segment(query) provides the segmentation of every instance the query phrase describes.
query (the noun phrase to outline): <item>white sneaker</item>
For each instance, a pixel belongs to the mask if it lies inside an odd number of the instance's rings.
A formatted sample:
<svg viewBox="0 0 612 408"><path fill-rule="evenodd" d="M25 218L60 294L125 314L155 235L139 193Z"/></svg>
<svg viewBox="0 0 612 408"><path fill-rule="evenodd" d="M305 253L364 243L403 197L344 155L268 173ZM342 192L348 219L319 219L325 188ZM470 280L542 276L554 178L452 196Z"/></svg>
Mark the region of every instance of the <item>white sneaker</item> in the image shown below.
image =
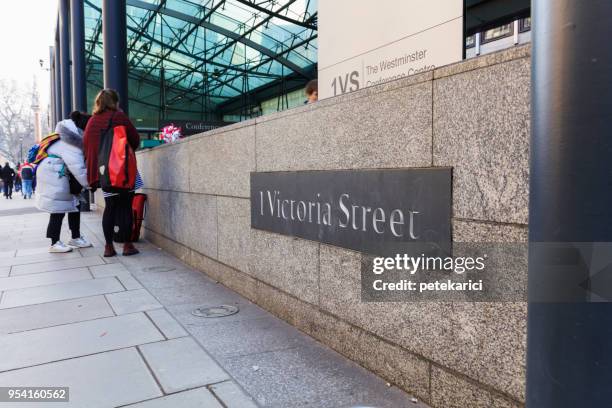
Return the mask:
<svg viewBox="0 0 612 408"><path fill-rule="evenodd" d="M93 247L92 243L87 240L82 236L76 239L72 239L68 242L68 246L75 248L82 248Z"/></svg>
<svg viewBox="0 0 612 408"><path fill-rule="evenodd" d="M62 241L58 241L53 245L49 248L49 252L52 253L62 253L71 252L72 248L68 246L65 245Z"/></svg>

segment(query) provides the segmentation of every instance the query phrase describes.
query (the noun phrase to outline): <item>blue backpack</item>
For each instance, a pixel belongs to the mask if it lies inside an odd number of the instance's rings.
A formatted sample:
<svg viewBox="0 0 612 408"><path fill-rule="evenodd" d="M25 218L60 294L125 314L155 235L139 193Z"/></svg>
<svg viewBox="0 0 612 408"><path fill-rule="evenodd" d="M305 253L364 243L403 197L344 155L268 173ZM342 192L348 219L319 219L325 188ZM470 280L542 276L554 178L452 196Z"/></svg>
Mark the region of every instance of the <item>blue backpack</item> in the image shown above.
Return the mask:
<svg viewBox="0 0 612 408"><path fill-rule="evenodd" d="M38 144L34 144L29 150L27 156L27 162L32 163L35 161L40 145Z"/></svg>

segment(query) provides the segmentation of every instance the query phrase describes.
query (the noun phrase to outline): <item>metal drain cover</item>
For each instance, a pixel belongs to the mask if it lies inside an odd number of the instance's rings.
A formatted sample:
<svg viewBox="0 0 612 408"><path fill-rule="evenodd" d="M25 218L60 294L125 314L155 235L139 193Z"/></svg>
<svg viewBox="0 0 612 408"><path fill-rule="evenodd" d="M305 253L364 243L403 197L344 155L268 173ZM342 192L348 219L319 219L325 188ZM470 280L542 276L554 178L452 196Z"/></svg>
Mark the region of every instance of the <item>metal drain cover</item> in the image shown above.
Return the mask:
<svg viewBox="0 0 612 408"><path fill-rule="evenodd" d="M217 305L219 306L201 307L197 308L192 311L192 315L197 317L212 318L224 317L236 314L239 310L238 306L226 305Z"/></svg>
<svg viewBox="0 0 612 408"><path fill-rule="evenodd" d="M175 267L167 266L150 266L152 267L148 267L144 268L145 271L152 272L167 272L172 271L176 269Z"/></svg>

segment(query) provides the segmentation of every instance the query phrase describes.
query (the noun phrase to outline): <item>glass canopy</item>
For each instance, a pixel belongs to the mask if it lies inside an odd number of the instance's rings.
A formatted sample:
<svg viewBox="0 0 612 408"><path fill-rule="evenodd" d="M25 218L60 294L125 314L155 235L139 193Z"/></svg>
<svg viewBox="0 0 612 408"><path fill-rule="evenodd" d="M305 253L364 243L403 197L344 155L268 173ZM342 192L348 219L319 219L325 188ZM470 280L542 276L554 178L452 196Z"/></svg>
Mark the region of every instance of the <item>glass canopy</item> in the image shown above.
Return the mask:
<svg viewBox="0 0 612 408"><path fill-rule="evenodd" d="M127 0L127 31L129 94L130 108L132 115L135 107L144 125L155 126L158 121L168 118L194 118L199 116L208 120L220 120L228 114L250 117L257 114L261 102L291 92L316 76L317 46L317 0ZM103 54L101 28L101 0L85 0L85 24L88 94L90 101L95 92L102 87L102 66Z"/></svg>

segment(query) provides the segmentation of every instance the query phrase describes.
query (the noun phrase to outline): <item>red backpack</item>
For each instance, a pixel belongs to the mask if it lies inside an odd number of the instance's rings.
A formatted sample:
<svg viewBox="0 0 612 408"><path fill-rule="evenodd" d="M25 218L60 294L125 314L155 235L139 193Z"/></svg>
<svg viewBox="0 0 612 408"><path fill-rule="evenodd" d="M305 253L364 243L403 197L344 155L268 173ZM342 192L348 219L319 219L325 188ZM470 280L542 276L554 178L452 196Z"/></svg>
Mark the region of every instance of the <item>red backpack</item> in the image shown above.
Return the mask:
<svg viewBox="0 0 612 408"><path fill-rule="evenodd" d="M133 190L135 186L137 164L135 153L128 141L126 127L122 125L117 126L113 126L112 121L114 116L114 112L109 120L108 128L102 132L99 148L98 157L98 163L100 186L103 191L108 192L125 192Z"/></svg>

